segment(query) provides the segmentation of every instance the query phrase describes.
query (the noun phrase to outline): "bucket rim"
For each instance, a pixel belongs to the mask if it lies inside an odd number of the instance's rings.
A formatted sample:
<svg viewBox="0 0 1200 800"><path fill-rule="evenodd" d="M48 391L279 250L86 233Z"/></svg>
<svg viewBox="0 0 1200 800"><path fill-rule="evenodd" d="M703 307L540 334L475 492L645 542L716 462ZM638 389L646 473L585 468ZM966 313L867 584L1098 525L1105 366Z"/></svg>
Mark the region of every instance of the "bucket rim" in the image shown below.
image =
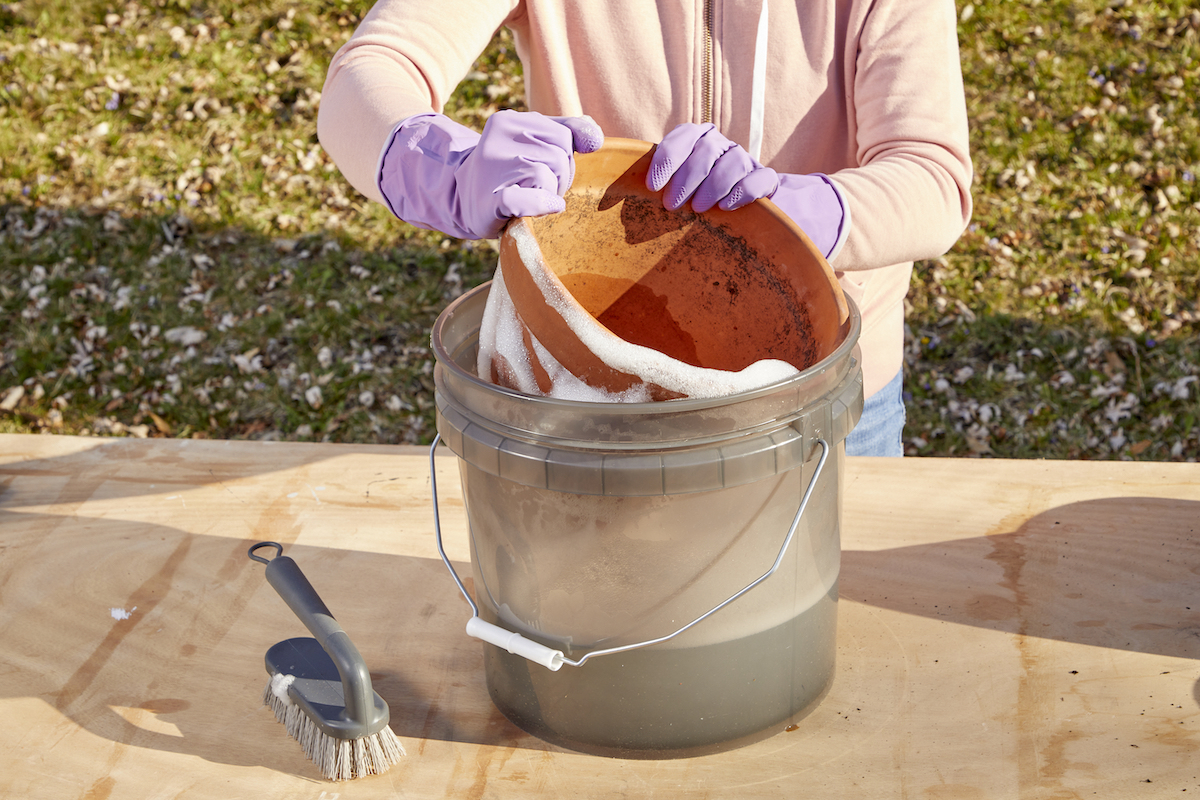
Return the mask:
<svg viewBox="0 0 1200 800"><path fill-rule="evenodd" d="M839 331L840 342L826 357L793 375L751 390L710 398L684 398L654 401L619 403L604 401L585 401L526 394L482 379L472 370L463 369L445 345L443 334L455 311L489 292L492 284L490 280L466 292L452 302L440 313L431 330L430 341L437 365L455 373L457 379L464 380L483 389L525 402L557 407L573 407L583 411L590 409L611 411L614 406L619 405L623 413L631 416L650 415L666 411L681 412L704 410L728 405L733 402L756 399L789 389L793 384L798 385L824 373L834 365L851 356L861 334L861 315L853 299L848 296L844 297L849 312Z"/></svg>

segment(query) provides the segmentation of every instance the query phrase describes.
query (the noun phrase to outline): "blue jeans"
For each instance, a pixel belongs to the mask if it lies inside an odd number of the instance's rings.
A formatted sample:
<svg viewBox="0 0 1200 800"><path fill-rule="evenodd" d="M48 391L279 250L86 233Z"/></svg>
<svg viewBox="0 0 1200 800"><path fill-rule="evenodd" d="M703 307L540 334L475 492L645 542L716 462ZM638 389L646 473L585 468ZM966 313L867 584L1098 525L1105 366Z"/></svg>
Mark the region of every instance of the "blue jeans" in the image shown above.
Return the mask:
<svg viewBox="0 0 1200 800"><path fill-rule="evenodd" d="M846 440L846 454L854 456L903 456L902 436L906 415L903 399L903 369L887 385L866 400L860 420Z"/></svg>

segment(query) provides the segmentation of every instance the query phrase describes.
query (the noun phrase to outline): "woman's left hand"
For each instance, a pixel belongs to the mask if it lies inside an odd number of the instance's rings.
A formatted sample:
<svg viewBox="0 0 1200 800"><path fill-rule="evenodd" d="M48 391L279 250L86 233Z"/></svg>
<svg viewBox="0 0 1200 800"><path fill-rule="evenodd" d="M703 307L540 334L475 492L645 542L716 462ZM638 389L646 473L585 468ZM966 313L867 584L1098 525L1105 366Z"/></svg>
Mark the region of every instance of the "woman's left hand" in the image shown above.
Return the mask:
<svg viewBox="0 0 1200 800"><path fill-rule="evenodd" d="M724 210L733 210L764 197L771 197L779 187L779 177L775 171L758 163L739 145L729 140L710 123L703 124L683 123L669 132L655 150L646 183L653 192L665 189L664 204L668 209L678 209L690 200L694 211L701 213L716 206Z"/></svg>
<svg viewBox="0 0 1200 800"><path fill-rule="evenodd" d="M669 131L653 153L646 184L653 191L665 190L663 200L665 208L676 210L691 200L692 210L700 214L716 206L723 210L733 210L762 198L769 198L807 234L819 250L832 262L846 241L851 225L849 210L844 197L833 180L821 173L799 175L777 172L758 163L740 146L726 138L711 124L684 123Z"/></svg>

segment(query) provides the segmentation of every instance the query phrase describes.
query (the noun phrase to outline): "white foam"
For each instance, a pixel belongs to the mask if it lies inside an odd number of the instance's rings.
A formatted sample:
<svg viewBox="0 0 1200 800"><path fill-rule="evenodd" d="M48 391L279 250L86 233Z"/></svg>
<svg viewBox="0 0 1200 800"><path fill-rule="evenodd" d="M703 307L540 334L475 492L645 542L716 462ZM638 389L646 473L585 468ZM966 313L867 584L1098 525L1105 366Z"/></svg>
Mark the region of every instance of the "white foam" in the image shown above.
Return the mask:
<svg viewBox="0 0 1200 800"><path fill-rule="evenodd" d="M501 271L497 269L490 291L480 329L476 369L480 377L490 381L493 364L503 373L501 383L526 394L546 395L559 399L587 402L646 402L651 399L647 386L638 384L621 393L612 393L602 388L589 386L563 367L545 347L531 333L532 354L546 372L552 386L548 393L542 391L537 381L530 352L525 343L525 330L505 285ZM501 371L501 362L508 367Z"/></svg>
<svg viewBox="0 0 1200 800"><path fill-rule="evenodd" d="M608 331L574 300L548 269L536 240L523 220L516 220L509 228L519 255L549 306L563 318L575 337L612 369L635 376L642 382L619 394L587 385L558 363L535 337L531 337L534 353L552 380L550 392L542 392L538 386L519 315L505 287L501 269L497 269L481 325L477 369L480 376L489 380L498 357L509 365L509 378L520 392L563 399L602 402L644 402L650 399L650 384L690 398L713 398L756 389L795 375L798 371L789 363L774 359L762 359L737 372L696 367L649 348L625 341Z"/></svg>
<svg viewBox="0 0 1200 800"><path fill-rule="evenodd" d="M288 690L292 683L296 680L296 676L279 673L274 673L271 677L269 686L270 690L283 706L291 706L293 702L288 694Z"/></svg>

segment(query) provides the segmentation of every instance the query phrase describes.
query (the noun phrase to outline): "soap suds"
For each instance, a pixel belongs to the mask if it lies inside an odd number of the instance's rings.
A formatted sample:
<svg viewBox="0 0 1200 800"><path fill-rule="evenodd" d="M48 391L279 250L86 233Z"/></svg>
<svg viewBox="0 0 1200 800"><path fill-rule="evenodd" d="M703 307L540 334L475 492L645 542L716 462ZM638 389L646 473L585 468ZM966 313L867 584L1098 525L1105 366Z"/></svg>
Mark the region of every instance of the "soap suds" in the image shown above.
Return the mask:
<svg viewBox="0 0 1200 800"><path fill-rule="evenodd" d="M500 370L505 385L523 393L584 402L646 402L650 400L649 389L643 384L638 384L623 392L614 393L602 388L589 386L560 364L531 333L532 355L546 372L551 385L550 392L543 392L538 383L530 351L525 342L526 331L504 283L502 272L497 268L481 324L476 373L485 380L491 380L494 365L501 361L507 369Z"/></svg>
<svg viewBox="0 0 1200 800"><path fill-rule="evenodd" d="M293 675L286 675L282 673L274 673L270 680L270 690L275 697L285 706L291 706L293 703L288 693L288 688L297 678Z"/></svg>

